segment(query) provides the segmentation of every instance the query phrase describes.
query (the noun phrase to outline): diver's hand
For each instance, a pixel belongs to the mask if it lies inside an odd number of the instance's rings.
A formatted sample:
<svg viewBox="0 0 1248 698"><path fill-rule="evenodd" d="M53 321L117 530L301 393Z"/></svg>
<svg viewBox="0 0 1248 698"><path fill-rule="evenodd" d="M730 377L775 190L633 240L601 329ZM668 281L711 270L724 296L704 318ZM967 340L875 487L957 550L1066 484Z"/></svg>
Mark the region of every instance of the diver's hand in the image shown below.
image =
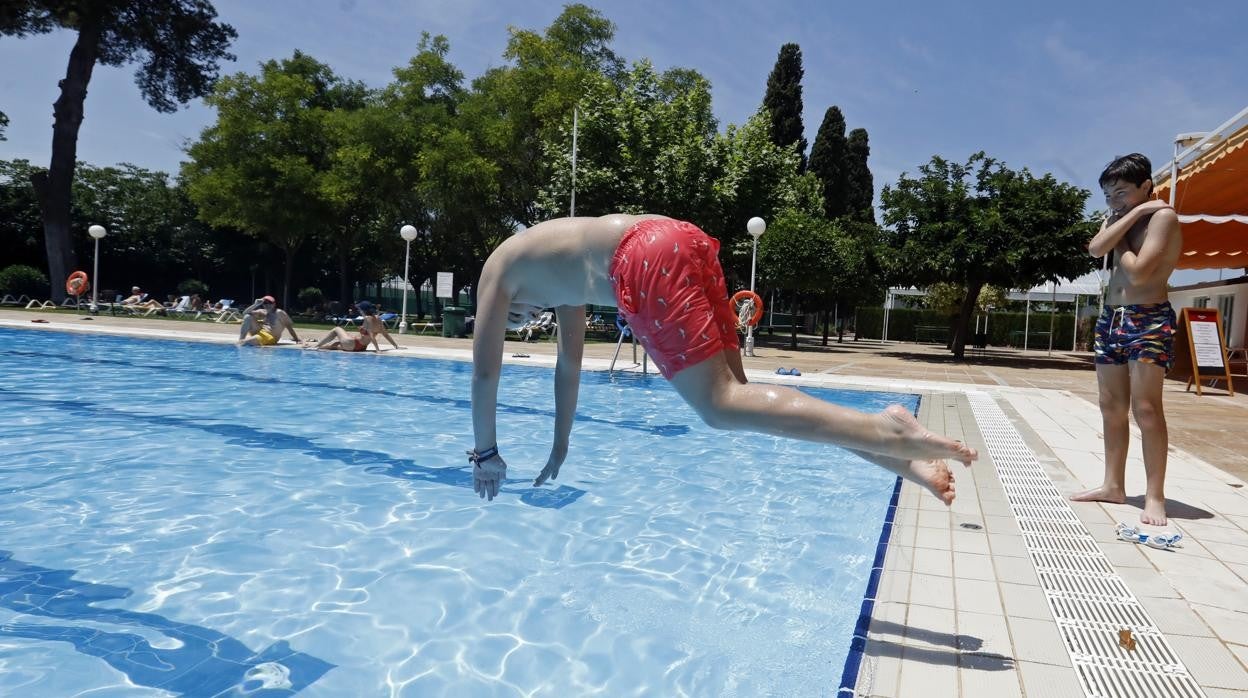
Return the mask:
<svg viewBox="0 0 1248 698"><path fill-rule="evenodd" d="M549 479L552 480L557 479L561 466L566 458L568 448L566 444L561 445L556 444L552 449L546 465L534 482L533 486L540 486Z"/></svg>
<svg viewBox="0 0 1248 698"><path fill-rule="evenodd" d="M498 493L501 485L505 479L507 466L501 456L496 455L486 460L473 464L473 482L474 492L491 502Z"/></svg>

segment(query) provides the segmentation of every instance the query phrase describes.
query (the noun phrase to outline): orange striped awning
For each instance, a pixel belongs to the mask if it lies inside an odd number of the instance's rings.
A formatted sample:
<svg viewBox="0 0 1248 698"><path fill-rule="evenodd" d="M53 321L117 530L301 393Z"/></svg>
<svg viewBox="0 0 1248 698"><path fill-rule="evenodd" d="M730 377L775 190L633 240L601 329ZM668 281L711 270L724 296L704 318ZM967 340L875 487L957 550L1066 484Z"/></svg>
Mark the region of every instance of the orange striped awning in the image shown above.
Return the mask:
<svg viewBox="0 0 1248 698"><path fill-rule="evenodd" d="M1214 132L1215 138L1206 138L1207 150L1198 144L1179 156L1179 170L1175 200L1175 207L1180 217L1184 241L1184 251L1176 267L1189 269L1233 268L1248 267L1248 143L1248 124L1243 117L1247 110L1224 126L1230 132ZM1168 162L1163 174L1155 179L1157 196L1165 201L1170 197L1169 166Z"/></svg>

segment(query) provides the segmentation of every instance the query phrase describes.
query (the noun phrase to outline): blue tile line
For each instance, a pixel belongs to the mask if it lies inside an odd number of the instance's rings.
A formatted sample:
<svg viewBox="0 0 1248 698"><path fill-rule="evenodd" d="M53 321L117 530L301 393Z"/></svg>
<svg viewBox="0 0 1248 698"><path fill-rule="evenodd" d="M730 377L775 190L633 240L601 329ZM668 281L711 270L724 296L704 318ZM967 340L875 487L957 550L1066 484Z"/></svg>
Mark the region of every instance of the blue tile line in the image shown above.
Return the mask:
<svg viewBox="0 0 1248 698"><path fill-rule="evenodd" d="M99 602L130 597L131 589L72 579L76 571L45 568L12 558L12 552L0 549L0 606L28 615L55 619L59 624L12 622L0 624L0 636L71 643L79 653L99 658L127 676L132 683L191 696L213 696L228 692L266 698L295 695L335 667L332 663L292 649L281 640L256 653L236 638L206 627L175 621L157 614L96 607ZM73 620L150 629L181 643L177 648L156 648L140 635L128 632L109 632L83 625L72 625ZM263 686L256 668L267 663L281 663L289 672L289 688Z"/></svg>
<svg viewBox="0 0 1248 698"><path fill-rule="evenodd" d="M306 437L244 425L186 418L165 414L146 414L100 405L82 399L66 400L34 396L20 391L0 387L0 394L8 399L55 408L93 419L109 419L132 426L140 421L159 429L180 428L204 431L226 439L226 443L252 449L283 450L297 451L321 460L353 465L365 465L364 472L413 481L428 482L473 490L473 480L469 466L428 466L380 452L351 448L339 448L322 446ZM584 490L567 485L555 487L532 487L532 480L525 478L507 478L504 483L503 492L518 494L522 503L542 508L560 509L574 502L585 494ZM63 477L28 487L0 489L0 495L44 487L67 478Z"/></svg>
<svg viewBox="0 0 1248 698"><path fill-rule="evenodd" d="M898 506L901 486L904 481L899 476L895 483L877 544L870 574L844 666L838 691L838 695L844 694L852 697L855 691L867 640L870 623L881 577L884 571L884 562ZM917 416L918 408L917 404L914 410Z"/></svg>

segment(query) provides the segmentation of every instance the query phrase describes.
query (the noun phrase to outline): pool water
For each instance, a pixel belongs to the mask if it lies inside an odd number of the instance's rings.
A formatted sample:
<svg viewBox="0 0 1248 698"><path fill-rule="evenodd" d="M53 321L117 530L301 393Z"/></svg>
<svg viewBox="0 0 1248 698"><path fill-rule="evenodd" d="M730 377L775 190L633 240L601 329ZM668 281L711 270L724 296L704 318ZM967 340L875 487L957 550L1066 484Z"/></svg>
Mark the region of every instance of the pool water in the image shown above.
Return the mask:
<svg viewBox="0 0 1248 698"><path fill-rule="evenodd" d="M488 505L474 494L464 452L471 444L468 363L0 329L0 695L518 696L523 695L833 695L837 691L896 478L838 448L707 429L661 377L584 373L571 450L556 486L530 487L547 456L553 422L553 381L550 369L506 366L499 396L499 443L512 475L498 499ZM819 397L872 412L897 401L914 410L917 396L818 390Z"/></svg>

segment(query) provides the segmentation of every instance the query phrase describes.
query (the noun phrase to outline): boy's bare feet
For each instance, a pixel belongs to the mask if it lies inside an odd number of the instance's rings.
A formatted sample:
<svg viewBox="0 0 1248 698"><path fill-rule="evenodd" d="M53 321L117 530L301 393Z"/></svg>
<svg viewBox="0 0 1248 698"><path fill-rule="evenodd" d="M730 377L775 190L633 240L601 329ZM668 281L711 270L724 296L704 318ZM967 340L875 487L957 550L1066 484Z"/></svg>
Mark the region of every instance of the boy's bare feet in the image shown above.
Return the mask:
<svg viewBox="0 0 1248 698"><path fill-rule="evenodd" d="M1104 502L1108 503L1121 504L1125 502L1125 491L1120 488L1116 488L1103 485L1100 487L1091 489L1071 495L1069 499L1072 501L1087 502Z"/></svg>
<svg viewBox="0 0 1248 698"><path fill-rule="evenodd" d="M883 430L899 442L889 455L915 461L925 461L952 458L968 465L979 457L976 450L958 441L937 435L925 429L911 413L900 405L891 405L880 413Z"/></svg>
<svg viewBox="0 0 1248 698"><path fill-rule="evenodd" d="M903 474L903 476L923 486L947 505L951 505L955 498L956 494L953 475L946 463L938 460L917 460L909 462L909 474Z"/></svg>
<svg viewBox="0 0 1248 698"><path fill-rule="evenodd" d="M1144 508L1141 514L1140 519L1142 523L1150 525L1162 526L1166 525L1168 521L1165 509L1165 503L1164 499L1157 500L1146 496Z"/></svg>

